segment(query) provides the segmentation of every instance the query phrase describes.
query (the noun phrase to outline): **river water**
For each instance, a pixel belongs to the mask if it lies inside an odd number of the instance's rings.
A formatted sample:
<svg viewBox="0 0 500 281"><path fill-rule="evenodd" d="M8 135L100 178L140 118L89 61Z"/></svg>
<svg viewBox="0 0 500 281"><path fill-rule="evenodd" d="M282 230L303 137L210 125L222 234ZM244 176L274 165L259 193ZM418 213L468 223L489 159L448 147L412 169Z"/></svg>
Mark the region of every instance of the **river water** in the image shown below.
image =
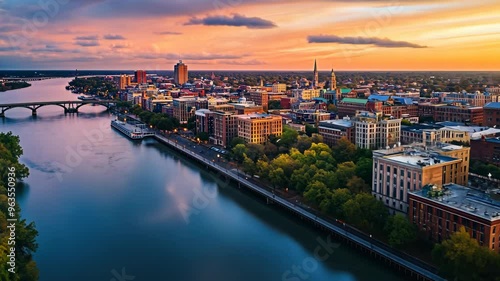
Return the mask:
<svg viewBox="0 0 500 281"><path fill-rule="evenodd" d="M321 280L358 281L379 280L404 280L399 275L346 245L329 243L326 235L304 224L297 218L266 205L265 201L241 191L153 140L131 141L110 127L109 123L113 118L103 106L88 106L81 107L78 115L64 115L62 107L48 106L38 109L38 117L32 117L29 109L20 108L7 111L6 118L0 121L0 132L11 131L20 136L24 154L20 160L30 168L30 175L17 195L18 203L22 209L22 216L29 221L35 221L39 235L37 239L39 246L35 256L40 272L40 281L138 281L147 280L190 281ZM53 79L35 82L28 88L0 93L0 103L40 101L76 100L77 96L64 89L70 79Z"/></svg>

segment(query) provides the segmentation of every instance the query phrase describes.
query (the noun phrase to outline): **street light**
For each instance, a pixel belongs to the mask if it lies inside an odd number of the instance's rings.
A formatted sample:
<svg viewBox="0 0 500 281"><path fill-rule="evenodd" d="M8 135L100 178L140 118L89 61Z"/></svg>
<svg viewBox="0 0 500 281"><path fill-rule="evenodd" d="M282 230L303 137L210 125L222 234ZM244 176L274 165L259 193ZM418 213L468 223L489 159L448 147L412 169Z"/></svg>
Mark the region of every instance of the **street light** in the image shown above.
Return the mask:
<svg viewBox="0 0 500 281"><path fill-rule="evenodd" d="M490 172L488 175L489 180L491 180L492 175L491 174Z"/></svg>
<svg viewBox="0 0 500 281"><path fill-rule="evenodd" d="M217 154L217 157L219 163L220 161L220 154Z"/></svg>

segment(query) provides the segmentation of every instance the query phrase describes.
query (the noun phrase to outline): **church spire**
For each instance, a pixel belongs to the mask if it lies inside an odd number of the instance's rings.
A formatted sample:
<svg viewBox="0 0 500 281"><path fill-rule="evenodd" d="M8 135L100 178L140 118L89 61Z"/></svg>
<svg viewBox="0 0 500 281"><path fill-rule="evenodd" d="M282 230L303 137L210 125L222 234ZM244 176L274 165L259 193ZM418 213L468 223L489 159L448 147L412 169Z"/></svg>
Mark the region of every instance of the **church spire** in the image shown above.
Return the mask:
<svg viewBox="0 0 500 281"><path fill-rule="evenodd" d="M319 83L319 76L317 68L317 62L315 58L314 69L314 73L313 84L313 88L317 88Z"/></svg>

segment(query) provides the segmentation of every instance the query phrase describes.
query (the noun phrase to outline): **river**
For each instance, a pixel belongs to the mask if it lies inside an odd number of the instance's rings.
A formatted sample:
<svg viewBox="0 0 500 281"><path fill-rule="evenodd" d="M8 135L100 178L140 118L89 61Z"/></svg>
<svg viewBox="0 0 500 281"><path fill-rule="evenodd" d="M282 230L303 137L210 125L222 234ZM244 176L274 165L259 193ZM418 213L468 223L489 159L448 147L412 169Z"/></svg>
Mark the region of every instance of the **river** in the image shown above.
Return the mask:
<svg viewBox="0 0 500 281"><path fill-rule="evenodd" d="M39 247L35 255L41 281L138 281L143 280L194 281L319 280L358 281L379 280L405 280L396 273L346 245L338 244L325 248L329 238L323 233L304 224L297 218L269 206L261 199L240 191L230 184L217 179L214 174L205 170L153 140L133 142L111 128L109 124L112 117L103 106L89 106L81 107L78 115L64 115L62 107L48 106L38 109L38 117L31 117L31 110L20 108L6 111L6 118L0 121L0 130L20 135L24 153L21 159L30 169L30 175L17 195L23 218L36 223ZM0 93L0 103L40 101L76 100L77 96L64 89L70 79L63 78L32 82L32 87Z"/></svg>

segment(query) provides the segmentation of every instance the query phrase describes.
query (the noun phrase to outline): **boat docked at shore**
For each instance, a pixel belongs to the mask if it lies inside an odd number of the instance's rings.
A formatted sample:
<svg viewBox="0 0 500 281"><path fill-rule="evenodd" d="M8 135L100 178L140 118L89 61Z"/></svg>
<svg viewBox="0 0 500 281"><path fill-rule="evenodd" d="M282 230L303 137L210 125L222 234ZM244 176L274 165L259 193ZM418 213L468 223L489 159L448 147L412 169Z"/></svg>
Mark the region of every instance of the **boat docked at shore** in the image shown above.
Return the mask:
<svg viewBox="0 0 500 281"><path fill-rule="evenodd" d="M140 140L146 137L150 136L154 136L154 133L150 132L148 128L147 128L145 124L135 124L135 125L124 122L118 120L114 120L111 122L111 126L125 135L131 139L136 140Z"/></svg>

